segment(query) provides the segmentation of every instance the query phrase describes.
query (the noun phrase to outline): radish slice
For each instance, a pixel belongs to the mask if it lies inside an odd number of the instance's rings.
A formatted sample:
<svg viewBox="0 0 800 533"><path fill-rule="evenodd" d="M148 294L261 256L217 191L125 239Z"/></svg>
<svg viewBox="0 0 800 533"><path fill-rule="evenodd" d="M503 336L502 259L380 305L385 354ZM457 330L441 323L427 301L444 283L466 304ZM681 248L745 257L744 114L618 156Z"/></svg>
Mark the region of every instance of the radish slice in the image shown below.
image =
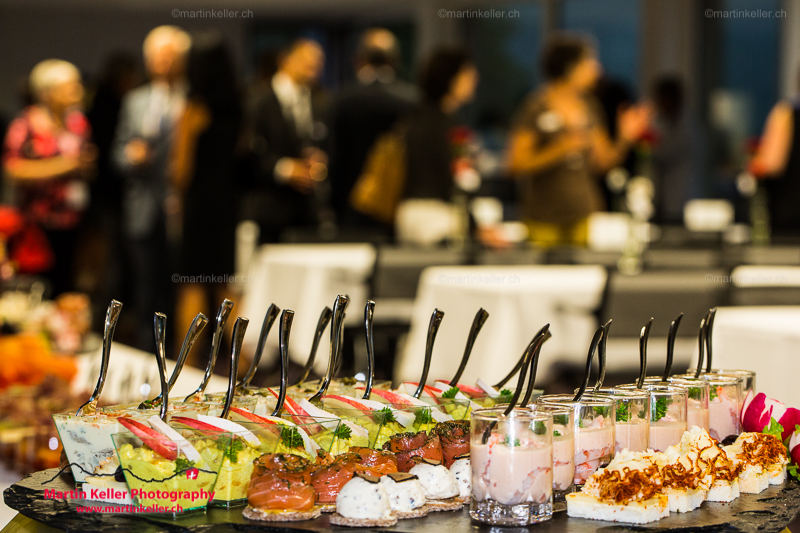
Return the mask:
<svg viewBox="0 0 800 533"><path fill-rule="evenodd" d="M478 378L476 383L488 396L492 398L496 398L500 396L500 392L496 390L493 386L484 381L482 378Z"/></svg>
<svg viewBox="0 0 800 533"><path fill-rule="evenodd" d="M200 461L200 454L189 441L160 419L158 415L153 415L147 419L151 426L163 434L177 444L179 450L182 451L188 460L196 463Z"/></svg>
<svg viewBox="0 0 800 533"><path fill-rule="evenodd" d="M119 417L118 422L138 437L157 454L168 460L175 460L178 456L178 447L176 443L170 440L151 428L137 421L123 417Z"/></svg>
<svg viewBox="0 0 800 533"><path fill-rule="evenodd" d="M777 400L767 398L765 401L765 405L767 408L771 408L771 412L770 417L780 421L786 413L787 409L784 403ZM767 418L765 425L766 426L770 423L770 418Z"/></svg>
<svg viewBox="0 0 800 533"><path fill-rule="evenodd" d="M256 448L261 446L261 442L255 434L243 426L229 420L217 417L200 414L198 414L198 420L217 427L225 431L236 434L244 439L251 447Z"/></svg>
<svg viewBox="0 0 800 533"><path fill-rule="evenodd" d="M743 419L745 411L746 411L750 403L753 399L755 395L753 390L749 389L742 403L740 414L740 418Z"/></svg>
<svg viewBox="0 0 800 533"><path fill-rule="evenodd" d="M778 422L783 426L784 430L782 434L782 440L786 440L791 435L793 435L796 425L800 424L800 410L790 407L786 411L782 418Z"/></svg>
<svg viewBox="0 0 800 533"><path fill-rule="evenodd" d="M766 395L763 393L758 393L748 404L747 409L743 412L742 421L743 427L745 431L756 432L760 432L768 425L771 415L771 408L766 406Z"/></svg>

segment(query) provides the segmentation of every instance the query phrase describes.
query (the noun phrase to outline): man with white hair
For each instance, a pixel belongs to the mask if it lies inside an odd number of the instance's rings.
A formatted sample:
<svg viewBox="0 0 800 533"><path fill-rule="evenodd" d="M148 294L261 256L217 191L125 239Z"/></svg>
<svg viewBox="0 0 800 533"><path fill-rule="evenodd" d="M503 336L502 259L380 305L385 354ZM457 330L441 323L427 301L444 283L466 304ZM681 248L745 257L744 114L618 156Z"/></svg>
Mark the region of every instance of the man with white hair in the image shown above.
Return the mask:
<svg viewBox="0 0 800 533"><path fill-rule="evenodd" d="M84 94L80 73L72 63L56 59L48 59L37 64L30 73L29 84L35 103L22 111L9 127L6 135L3 152L3 168L5 176L12 187L16 203L28 221L36 225L28 231L44 230L49 245L32 246L24 257L14 257L22 273L42 273L50 280L54 295L72 290L72 274L77 228L89 201L86 180L93 175L96 148L90 144L90 126L80 109Z"/></svg>
<svg viewBox="0 0 800 533"><path fill-rule="evenodd" d="M143 49L146 68L151 79L150 83L128 93L123 101L116 135L112 149L112 160L123 177L123 213L122 232L128 254L134 304L139 321L138 347L152 349L152 331L150 326L153 312L167 308L169 291L168 254L166 229L171 192L167 172L174 127L183 110L186 93L184 74L186 57L191 44L189 34L174 26L161 26L152 30L145 39Z"/></svg>

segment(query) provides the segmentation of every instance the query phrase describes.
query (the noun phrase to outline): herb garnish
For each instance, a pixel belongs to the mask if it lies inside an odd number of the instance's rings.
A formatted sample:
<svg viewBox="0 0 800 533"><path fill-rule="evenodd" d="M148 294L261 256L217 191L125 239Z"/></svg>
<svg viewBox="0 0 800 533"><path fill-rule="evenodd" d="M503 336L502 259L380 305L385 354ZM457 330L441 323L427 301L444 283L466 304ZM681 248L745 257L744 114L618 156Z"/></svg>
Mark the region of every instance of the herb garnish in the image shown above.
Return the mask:
<svg viewBox="0 0 800 533"><path fill-rule="evenodd" d="M431 408L423 407L415 410L415 416L414 425L424 425L432 423L432 419Z"/></svg>
<svg viewBox="0 0 800 533"><path fill-rule="evenodd" d="M333 434L335 438L344 440L348 440L351 438L352 432L351 428L345 424L340 424L334 432Z"/></svg>
<svg viewBox="0 0 800 533"><path fill-rule="evenodd" d="M238 461L238 452L245 450L244 442L239 438L233 437L233 439L227 435L222 435L216 440L215 444L216 448L224 452L223 459L227 457L232 464L236 464Z"/></svg>
<svg viewBox="0 0 800 533"><path fill-rule="evenodd" d="M560 437L561 435L559 431L555 430L553 432L553 436L556 437Z"/></svg>
<svg viewBox="0 0 800 533"><path fill-rule="evenodd" d="M179 457L175 460L176 472L182 472L194 468L195 464L184 457Z"/></svg>
<svg viewBox="0 0 800 533"><path fill-rule="evenodd" d="M441 397L444 398L454 399L456 396L460 391L460 389L456 386L452 386L452 387L443 393L442 393Z"/></svg>
<svg viewBox="0 0 800 533"><path fill-rule="evenodd" d="M620 403L616 409L616 422L620 423L629 421L631 416L630 413L630 404Z"/></svg>
<svg viewBox="0 0 800 533"><path fill-rule="evenodd" d="M389 407L385 407L373 413L373 419L376 423L381 424L386 424L392 422L397 422L390 408Z"/></svg>
<svg viewBox="0 0 800 533"><path fill-rule="evenodd" d="M546 430L546 426L544 422L542 421L536 421L535 423L534 421L534 426L533 430L536 435L541 435L545 434Z"/></svg>
<svg viewBox="0 0 800 533"><path fill-rule="evenodd" d="M304 444L303 439L296 427L284 426L281 430L281 442L285 444L289 448L298 448L303 447Z"/></svg>
<svg viewBox="0 0 800 533"><path fill-rule="evenodd" d="M657 398L655 403L653 407L653 411L652 422L657 422L666 415L668 410L668 406L672 403L672 399L667 397L662 396Z"/></svg>
<svg viewBox="0 0 800 533"><path fill-rule="evenodd" d="M520 446L520 442L519 439L511 439L510 435L507 435L504 440L504 444L509 447L516 447Z"/></svg>

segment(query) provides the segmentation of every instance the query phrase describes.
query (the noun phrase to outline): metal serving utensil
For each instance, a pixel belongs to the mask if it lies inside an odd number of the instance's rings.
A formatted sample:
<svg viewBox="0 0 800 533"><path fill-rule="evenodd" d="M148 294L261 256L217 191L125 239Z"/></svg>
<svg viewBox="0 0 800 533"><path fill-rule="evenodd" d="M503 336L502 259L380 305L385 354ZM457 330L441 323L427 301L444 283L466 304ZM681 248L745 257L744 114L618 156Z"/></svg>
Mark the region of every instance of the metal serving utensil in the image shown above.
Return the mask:
<svg viewBox="0 0 800 533"><path fill-rule="evenodd" d="M325 329L330 321L332 316L332 310L326 306L321 313L316 328L310 353L302 372L301 377L297 384L298 386L306 381L312 369L321 339Z"/></svg>
<svg viewBox="0 0 800 533"><path fill-rule="evenodd" d="M281 373L279 394L276 405L271 415L278 417L285 403L288 377L288 365L289 361L288 350L289 338L294 315L294 311L290 310L283 310L280 319L279 339L280 349L280 363Z"/></svg>
<svg viewBox="0 0 800 533"><path fill-rule="evenodd" d="M413 395L414 398L419 398L424 388L427 381L428 372L430 367L435 339L445 313L437 308L433 312L429 324L426 342L426 348L422 374L417 388Z"/></svg>
<svg viewBox="0 0 800 533"><path fill-rule="evenodd" d="M81 406L76 412L76 416L81 416L87 412L96 413L99 398L104 386L108 370L111 346L115 330L123 304L116 300L112 300L108 307L104 325L103 342L101 356L101 361L99 377L93 393L88 401Z"/></svg>
<svg viewBox="0 0 800 533"><path fill-rule="evenodd" d="M451 387L456 386L466 367L474 346L477 337L490 314L485 309L480 308L475 316L468 335L464 353L456 373L449 383Z"/></svg>
<svg viewBox="0 0 800 533"><path fill-rule="evenodd" d="M220 418L227 418L235 395L239 363L246 330L249 323L249 319L242 317L238 317L234 325L232 340L230 372L226 397L222 412Z"/></svg>
<svg viewBox="0 0 800 533"><path fill-rule="evenodd" d="M219 307L216 317L214 333L213 332L211 351L206 369L202 380L196 391L187 396L184 401L188 402L193 401L202 401L204 398L204 392L213 373L223 338L224 330L225 326L234 306L233 302L226 298Z"/></svg>
<svg viewBox="0 0 800 533"><path fill-rule="evenodd" d="M249 369L246 374L238 384L236 389L247 389L256 372L264 351L268 335L274 322L280 313L280 309L274 304L270 304L265 316L254 356Z"/></svg>

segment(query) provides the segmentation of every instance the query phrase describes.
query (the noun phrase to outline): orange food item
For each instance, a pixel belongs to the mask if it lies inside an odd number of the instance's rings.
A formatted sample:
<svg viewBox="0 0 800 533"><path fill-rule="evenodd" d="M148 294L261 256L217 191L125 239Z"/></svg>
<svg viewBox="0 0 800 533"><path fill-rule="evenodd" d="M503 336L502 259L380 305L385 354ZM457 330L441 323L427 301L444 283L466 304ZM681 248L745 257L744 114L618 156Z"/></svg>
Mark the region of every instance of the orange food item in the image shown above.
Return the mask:
<svg viewBox="0 0 800 533"><path fill-rule="evenodd" d="M356 468L357 472L366 474L377 477L392 473L398 472L398 461L396 455L390 452L363 447L351 447L350 452L356 453L360 458L357 463Z"/></svg>
<svg viewBox="0 0 800 533"><path fill-rule="evenodd" d="M312 475L311 483L317 494L317 501L320 503L334 503L339 492L344 485L353 478L356 471L357 464L351 460L344 460L342 461L337 461L330 465L323 466L315 471Z"/></svg>
<svg viewBox="0 0 800 533"><path fill-rule="evenodd" d="M248 492L248 502L250 506L261 509L278 510L305 511L310 510L314 506L316 498L314 489L311 485L303 483L293 482L283 478L286 472L269 471L256 478L252 478Z"/></svg>
<svg viewBox="0 0 800 533"><path fill-rule="evenodd" d="M0 359L4 363L0 367L0 390L14 384L27 385L34 385L40 383L46 375L55 375L67 382L71 381L77 372L77 366L73 358L65 356L54 356L51 352L45 337L28 334L17 335L0 336Z"/></svg>

